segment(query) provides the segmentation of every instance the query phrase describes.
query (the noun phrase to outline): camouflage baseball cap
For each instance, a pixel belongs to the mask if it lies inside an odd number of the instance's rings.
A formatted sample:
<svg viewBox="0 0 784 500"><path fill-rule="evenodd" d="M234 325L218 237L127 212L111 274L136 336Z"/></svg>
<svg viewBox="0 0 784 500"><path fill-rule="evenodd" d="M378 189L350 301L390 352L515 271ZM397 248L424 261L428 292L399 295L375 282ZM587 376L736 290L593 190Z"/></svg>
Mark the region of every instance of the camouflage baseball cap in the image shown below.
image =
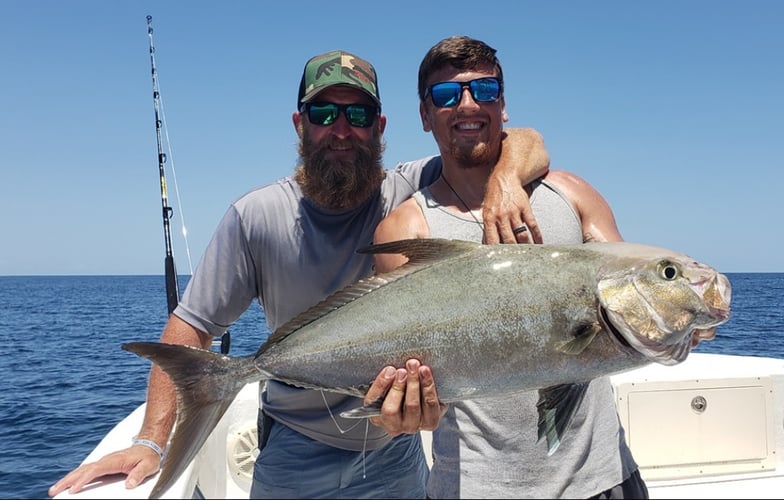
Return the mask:
<svg viewBox="0 0 784 500"><path fill-rule="evenodd" d="M302 104L311 101L319 92L333 85L348 85L353 86L367 93L380 107L381 103L378 90L377 77L374 67L368 62L363 59L342 50L336 50L312 58L306 63L300 85L297 106L298 110Z"/></svg>

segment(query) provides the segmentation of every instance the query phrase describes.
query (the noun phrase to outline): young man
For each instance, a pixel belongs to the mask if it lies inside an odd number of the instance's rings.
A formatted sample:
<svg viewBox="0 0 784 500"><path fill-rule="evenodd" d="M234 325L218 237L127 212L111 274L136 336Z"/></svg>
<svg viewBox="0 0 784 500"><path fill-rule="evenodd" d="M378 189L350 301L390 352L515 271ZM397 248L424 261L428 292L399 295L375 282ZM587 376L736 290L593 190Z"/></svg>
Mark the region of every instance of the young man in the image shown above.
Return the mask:
<svg viewBox="0 0 784 500"><path fill-rule="evenodd" d="M436 180L440 169L407 162L392 171L384 171L381 163L385 125L374 67L360 58L340 50L309 59L303 71L293 123L300 138L299 151L301 163L293 175L239 197L227 210L161 337L162 342L209 348L213 338L221 335L257 299L261 304L271 331L337 290L372 273L372 256L356 254L355 249L370 244L378 221L417 189ZM427 470L419 435L389 435L382 429L339 417L340 412L362 405L362 400L331 393L297 388L269 380L261 396L264 412L259 412L261 452L257 458L251 495L256 498L335 497L424 498ZM49 489L52 496L67 489L75 493L98 476L125 472L127 487L132 488L157 471L176 416L175 394L168 378L156 365L151 372L144 423L133 446L73 470ZM515 145L504 149L521 151L497 171L485 202L495 210L488 220L487 241L522 241L511 230L523 221L535 224L520 185L546 173L549 161L538 134L532 130L514 132ZM517 189L522 205L509 205L504 193ZM425 409L421 418L431 421L435 418Z"/></svg>
<svg viewBox="0 0 784 500"><path fill-rule="evenodd" d="M612 388L607 376L592 381L574 419L555 454L548 457L546 443L537 443L537 391L532 391L501 399L491 398L460 402L441 408L442 418L439 422L428 421L424 428L433 428L433 464L427 490L428 498L590 498L647 498L647 491L628 448L615 408ZM395 209L375 230L376 244L399 239L437 237L481 241L483 230L482 196L501 150L503 123L508 120L503 93L503 72L494 50L483 42L465 37L450 37L438 43L426 54L419 68L420 113L424 130L433 134L442 156L426 163L442 163L441 177ZM526 186L544 243L574 243L622 240L611 209L601 195L580 177L564 172L553 172ZM381 416L372 421L390 432L413 432L421 422L410 422L394 408L400 404L407 410L417 407L419 396L413 381L397 387L384 402ZM376 259L377 273L391 270L406 262L402 255L377 254ZM426 375L421 382L431 393L421 398L425 406L436 403L431 372L420 368ZM389 386L382 378L365 400L369 402ZM525 233L525 225L513 230ZM418 362L409 361L415 371Z"/></svg>

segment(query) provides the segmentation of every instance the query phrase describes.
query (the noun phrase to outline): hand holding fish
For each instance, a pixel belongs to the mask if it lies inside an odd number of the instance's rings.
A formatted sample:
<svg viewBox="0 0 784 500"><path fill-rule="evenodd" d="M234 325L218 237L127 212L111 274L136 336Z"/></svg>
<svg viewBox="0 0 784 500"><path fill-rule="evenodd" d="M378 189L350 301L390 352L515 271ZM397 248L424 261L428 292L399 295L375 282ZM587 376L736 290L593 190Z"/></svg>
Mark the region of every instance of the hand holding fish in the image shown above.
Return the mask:
<svg viewBox="0 0 784 500"><path fill-rule="evenodd" d="M406 363L406 368L385 367L377 376L364 398L365 406L372 406L374 402L381 402L381 415L370 418L371 423L380 427L393 437L403 433L412 434L422 430L434 430L445 412L448 406L439 402L432 372L428 366L423 365L416 359L409 359Z"/></svg>

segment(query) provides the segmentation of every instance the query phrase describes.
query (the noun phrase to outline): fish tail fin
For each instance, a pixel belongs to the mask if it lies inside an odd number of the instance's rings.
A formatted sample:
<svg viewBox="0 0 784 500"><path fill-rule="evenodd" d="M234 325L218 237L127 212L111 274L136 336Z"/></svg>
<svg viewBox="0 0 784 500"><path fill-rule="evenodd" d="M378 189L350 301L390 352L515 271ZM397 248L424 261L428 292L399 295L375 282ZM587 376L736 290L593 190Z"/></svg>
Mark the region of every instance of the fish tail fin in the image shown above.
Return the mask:
<svg viewBox="0 0 784 500"><path fill-rule="evenodd" d="M570 424L587 391L589 382L570 384L560 384L539 390L539 400L536 405L539 416L538 423L538 441L546 438L549 456L553 454L561 444L562 437Z"/></svg>
<svg viewBox="0 0 784 500"><path fill-rule="evenodd" d="M231 365L243 362L243 357L232 358L207 350L181 345L177 345L154 342L133 342L121 345L123 349L149 359L165 371L175 386L177 397L177 419L171 441L157 482L152 490L149 498L158 498L166 492L188 466L242 388L248 382L242 377L226 377Z"/></svg>

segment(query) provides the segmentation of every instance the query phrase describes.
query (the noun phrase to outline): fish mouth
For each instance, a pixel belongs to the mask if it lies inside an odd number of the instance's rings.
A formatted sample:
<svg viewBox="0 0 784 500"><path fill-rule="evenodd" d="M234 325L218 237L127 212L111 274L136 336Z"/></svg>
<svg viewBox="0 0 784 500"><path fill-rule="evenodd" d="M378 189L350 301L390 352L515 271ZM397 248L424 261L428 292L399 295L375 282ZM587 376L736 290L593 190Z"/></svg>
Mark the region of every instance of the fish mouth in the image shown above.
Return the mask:
<svg viewBox="0 0 784 500"><path fill-rule="evenodd" d="M696 329L693 335L702 340L713 340L716 335L716 327L700 329Z"/></svg>
<svg viewBox="0 0 784 500"><path fill-rule="evenodd" d="M730 315L730 309L727 307L709 307L710 315L716 319L716 326L725 322L729 319Z"/></svg>
<svg viewBox="0 0 784 500"><path fill-rule="evenodd" d="M691 342L691 349L697 347L701 341L705 340L709 341L715 339L716 335L716 327L714 326L709 328L695 329L692 335Z"/></svg>

